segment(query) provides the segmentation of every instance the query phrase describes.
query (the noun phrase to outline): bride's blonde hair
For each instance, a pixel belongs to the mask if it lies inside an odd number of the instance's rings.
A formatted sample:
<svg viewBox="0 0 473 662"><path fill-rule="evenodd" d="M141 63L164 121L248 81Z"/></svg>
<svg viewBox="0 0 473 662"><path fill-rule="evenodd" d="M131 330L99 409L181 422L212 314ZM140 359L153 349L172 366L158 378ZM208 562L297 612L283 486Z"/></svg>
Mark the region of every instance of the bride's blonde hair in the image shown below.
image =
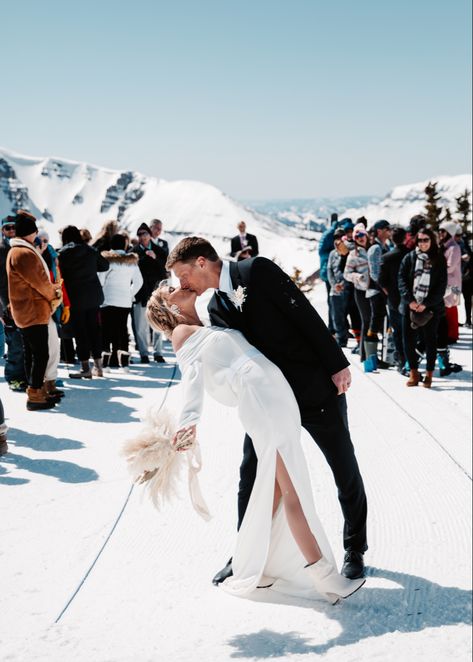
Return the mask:
<svg viewBox="0 0 473 662"><path fill-rule="evenodd" d="M175 327L182 323L182 318L176 306L172 307L168 306L163 295L167 290L168 286L166 282L162 282L153 292L147 304L146 314L149 323L154 330L161 331L169 338L170 338Z"/></svg>

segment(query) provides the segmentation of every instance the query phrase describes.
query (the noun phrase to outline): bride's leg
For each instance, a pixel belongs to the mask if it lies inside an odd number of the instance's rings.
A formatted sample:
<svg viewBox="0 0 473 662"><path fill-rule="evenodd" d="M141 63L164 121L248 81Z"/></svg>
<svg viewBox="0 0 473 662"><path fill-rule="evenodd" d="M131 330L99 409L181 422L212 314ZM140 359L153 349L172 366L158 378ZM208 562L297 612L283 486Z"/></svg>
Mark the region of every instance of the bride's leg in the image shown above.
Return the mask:
<svg viewBox="0 0 473 662"><path fill-rule="evenodd" d="M292 534L301 552L308 564L314 564L322 558L322 554L316 539L310 529L302 508L300 501L283 461L278 452L276 463L276 483L282 496L286 517ZM275 499L274 503L276 503L276 487L275 494Z"/></svg>
<svg viewBox="0 0 473 662"><path fill-rule="evenodd" d="M277 510L282 496L280 487L279 486L277 479L275 481L275 485L273 503L272 516L274 517L275 514Z"/></svg>

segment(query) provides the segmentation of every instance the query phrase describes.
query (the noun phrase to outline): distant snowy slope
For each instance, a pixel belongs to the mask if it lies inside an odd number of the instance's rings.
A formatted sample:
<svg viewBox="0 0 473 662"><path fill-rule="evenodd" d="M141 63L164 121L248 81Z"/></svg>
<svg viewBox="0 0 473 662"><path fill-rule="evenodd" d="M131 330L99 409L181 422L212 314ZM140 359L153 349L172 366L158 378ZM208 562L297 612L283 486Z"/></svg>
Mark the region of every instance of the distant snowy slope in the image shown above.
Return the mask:
<svg viewBox="0 0 473 662"><path fill-rule="evenodd" d="M21 207L30 210L49 231L53 242L58 242L58 230L68 224L87 227L94 235L105 221L116 218L133 233L141 222L148 222L153 218L161 218L165 225L166 236L172 245L182 236L192 234L202 235L210 239L221 254L226 255L230 248L229 238L237 234L236 225L242 218L246 221L250 232L257 235L263 255L275 259L290 273L295 265L307 276L318 268L318 259L313 241L304 240L298 231L250 209L233 200L214 186L196 181L168 181L131 171L122 172L84 163L55 158L45 158L25 156L0 148L0 218Z"/></svg>
<svg viewBox="0 0 473 662"><path fill-rule="evenodd" d="M195 181L168 181L131 171L119 171L79 162L50 157L35 157L25 156L0 148L0 218L19 208L29 209L49 231L53 242L58 243L58 229L68 224L87 227L94 235L106 220L117 219L131 232L135 232L141 222L161 217L165 225L166 237L173 246L183 235L196 234L207 237L224 256L230 249L229 238L235 235L237 222L244 218L250 232L258 236L261 254L278 261L285 270L292 273L294 267L300 268L304 277L312 274L318 267L318 260L315 230L322 230L331 211L338 211L339 216L357 218L363 214L371 223L381 218L406 224L412 215L424 211L426 182L396 187L384 200L353 198L275 201L259 202L256 211L232 199L212 185ZM455 210L455 197L472 187L471 174L453 177L435 177L441 197L440 204Z"/></svg>
<svg viewBox="0 0 473 662"><path fill-rule="evenodd" d="M235 225L243 217L255 233L273 236L275 232L283 236L295 236L286 228L277 226L268 218L246 208L209 184L192 181L177 181L171 182L130 171L121 172L83 163L54 158L40 158L23 156L0 148L0 214L4 215L19 207L26 207L39 218L57 227L67 224L76 224L96 232L107 219L117 218L132 231L143 221L148 221L154 217L164 218L167 230L185 233L193 232L218 236L233 236L236 232Z"/></svg>
<svg viewBox="0 0 473 662"><path fill-rule="evenodd" d="M472 181L472 174L432 177L430 180L396 187L380 202L369 204L363 207L346 209L343 213L344 216L350 216L355 219L363 215L371 223L381 219L386 219L393 223L407 225L413 215L425 212L425 206L426 198L424 190L429 182L437 182L437 190L440 196L439 205L450 209L454 217L456 208L455 198L464 193L465 189L469 189L471 201Z"/></svg>

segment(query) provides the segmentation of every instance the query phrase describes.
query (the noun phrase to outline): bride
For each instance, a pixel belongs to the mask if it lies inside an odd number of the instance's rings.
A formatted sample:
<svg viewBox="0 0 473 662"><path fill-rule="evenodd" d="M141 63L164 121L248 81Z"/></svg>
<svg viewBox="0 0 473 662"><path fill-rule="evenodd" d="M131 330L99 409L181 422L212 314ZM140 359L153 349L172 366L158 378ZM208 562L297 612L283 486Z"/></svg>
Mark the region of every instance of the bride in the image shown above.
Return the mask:
<svg viewBox="0 0 473 662"><path fill-rule="evenodd" d="M310 597L314 590L334 605L341 598L347 598L364 584L364 579L348 579L337 572L331 549L315 510L307 465L300 441L301 425L299 409L292 391L282 372L235 329L203 326L195 309L196 296L194 292L161 284L148 301L147 314L150 325L170 336L182 376L182 408L173 445L185 434L193 440L196 436L196 426L201 416L204 389L220 403L238 408L239 417L246 432L251 436L258 459L256 479L244 518L238 533L233 559L233 574L222 585L225 590L238 595L246 595L258 587L269 586L276 590Z"/></svg>

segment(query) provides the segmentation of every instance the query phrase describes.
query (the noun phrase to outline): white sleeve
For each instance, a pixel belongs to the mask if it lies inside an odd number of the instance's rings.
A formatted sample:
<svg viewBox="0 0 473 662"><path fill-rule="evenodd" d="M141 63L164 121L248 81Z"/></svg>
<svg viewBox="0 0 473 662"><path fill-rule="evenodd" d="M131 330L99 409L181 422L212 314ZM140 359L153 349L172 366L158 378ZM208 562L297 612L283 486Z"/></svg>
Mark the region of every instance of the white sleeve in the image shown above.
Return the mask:
<svg viewBox="0 0 473 662"><path fill-rule="evenodd" d="M197 424L200 419L203 405L204 385L202 364L199 360L192 363L181 368L182 374L181 387L181 400L182 406L178 421L178 429Z"/></svg>
<svg viewBox="0 0 473 662"><path fill-rule="evenodd" d="M136 264L133 268L131 291L132 301L134 300L135 296L141 288L143 284L143 278L139 268Z"/></svg>

